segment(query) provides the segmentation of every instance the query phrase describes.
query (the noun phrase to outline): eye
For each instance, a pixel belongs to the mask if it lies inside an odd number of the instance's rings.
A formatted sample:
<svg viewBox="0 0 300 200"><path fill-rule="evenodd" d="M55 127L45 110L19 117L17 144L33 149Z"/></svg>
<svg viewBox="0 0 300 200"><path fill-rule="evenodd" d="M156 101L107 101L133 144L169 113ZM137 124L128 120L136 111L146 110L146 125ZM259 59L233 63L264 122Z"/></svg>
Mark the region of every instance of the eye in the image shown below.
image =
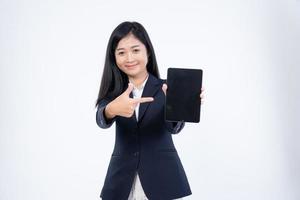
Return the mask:
<svg viewBox="0 0 300 200"><path fill-rule="evenodd" d="M116 54L121 56L125 54L125 52L124 51L123 51L116 52L118 53Z"/></svg>
<svg viewBox="0 0 300 200"><path fill-rule="evenodd" d="M137 53L141 50L139 49L133 49L134 54L135 53Z"/></svg>

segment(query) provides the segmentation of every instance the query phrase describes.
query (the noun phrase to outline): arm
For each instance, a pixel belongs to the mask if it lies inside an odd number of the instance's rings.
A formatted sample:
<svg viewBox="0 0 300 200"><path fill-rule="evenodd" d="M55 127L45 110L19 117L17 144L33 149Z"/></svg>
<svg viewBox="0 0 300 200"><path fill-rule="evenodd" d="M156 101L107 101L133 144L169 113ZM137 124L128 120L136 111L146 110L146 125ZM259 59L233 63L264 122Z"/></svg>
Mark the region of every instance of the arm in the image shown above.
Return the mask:
<svg viewBox="0 0 300 200"><path fill-rule="evenodd" d="M171 133L173 134L177 134L184 128L185 124L185 122L184 121L176 122L169 122L167 121L165 122L167 130ZM167 85L166 86L166 81L164 81L164 83L162 87L162 89L165 95L166 95ZM202 87L200 96L201 104L203 104L203 100L204 96L203 92L204 90Z"/></svg>
<svg viewBox="0 0 300 200"><path fill-rule="evenodd" d="M168 131L172 134L177 134L182 130L185 125L185 122L183 121L177 122L173 122L165 121L165 124ZM166 95L167 85L164 83L166 83L165 79L163 83L162 89L165 95Z"/></svg>
<svg viewBox="0 0 300 200"><path fill-rule="evenodd" d="M151 97L145 97L134 99L130 97L129 96L133 89L133 84L129 83L128 88L120 95L113 100L111 101L106 100L102 100L99 105L98 108L96 115L96 121L99 127L104 128L108 128L112 125L115 120L117 116L125 117L129 118L130 117L134 114L135 108L139 103L151 102L154 99Z"/></svg>
<svg viewBox="0 0 300 200"><path fill-rule="evenodd" d="M114 122L116 118L115 117L111 119L108 119L106 115L105 114L105 110L108 103L111 103L107 100L102 100L99 105L97 109L96 116L96 122L97 124L100 128L104 128L105 129L110 127Z"/></svg>
<svg viewBox="0 0 300 200"><path fill-rule="evenodd" d="M177 134L184 128L185 124L185 122L184 121L176 122L169 122L167 121L165 122L167 130L172 134Z"/></svg>

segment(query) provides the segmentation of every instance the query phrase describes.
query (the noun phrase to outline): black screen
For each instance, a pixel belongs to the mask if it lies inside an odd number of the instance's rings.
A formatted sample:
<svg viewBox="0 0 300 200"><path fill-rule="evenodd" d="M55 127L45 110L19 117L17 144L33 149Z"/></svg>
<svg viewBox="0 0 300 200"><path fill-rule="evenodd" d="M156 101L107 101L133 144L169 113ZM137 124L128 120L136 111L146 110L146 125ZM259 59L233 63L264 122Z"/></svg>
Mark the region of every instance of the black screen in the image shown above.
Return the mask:
<svg viewBox="0 0 300 200"><path fill-rule="evenodd" d="M200 122L200 109L201 107L200 96L202 84L202 69L187 69L173 68L169 68L167 76L167 83L168 87L166 95L165 118L169 121L175 121L196 122Z"/></svg>

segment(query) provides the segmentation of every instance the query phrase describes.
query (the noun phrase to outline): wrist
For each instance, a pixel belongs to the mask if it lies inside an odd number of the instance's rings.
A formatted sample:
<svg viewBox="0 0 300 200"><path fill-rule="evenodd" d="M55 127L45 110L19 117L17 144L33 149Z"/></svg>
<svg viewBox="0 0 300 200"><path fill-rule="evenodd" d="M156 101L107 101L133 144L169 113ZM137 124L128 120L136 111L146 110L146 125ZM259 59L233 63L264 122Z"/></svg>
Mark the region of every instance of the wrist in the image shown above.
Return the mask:
<svg viewBox="0 0 300 200"><path fill-rule="evenodd" d="M111 103L107 104L107 105L104 111L107 118L110 119L114 118L116 115L115 115L111 106Z"/></svg>

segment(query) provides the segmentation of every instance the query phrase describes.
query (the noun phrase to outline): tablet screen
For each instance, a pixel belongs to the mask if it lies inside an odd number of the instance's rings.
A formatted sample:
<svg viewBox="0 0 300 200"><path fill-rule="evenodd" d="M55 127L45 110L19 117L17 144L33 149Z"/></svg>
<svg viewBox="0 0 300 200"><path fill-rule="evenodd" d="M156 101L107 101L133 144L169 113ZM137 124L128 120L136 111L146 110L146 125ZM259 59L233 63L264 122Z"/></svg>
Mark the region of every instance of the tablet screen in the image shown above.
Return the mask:
<svg viewBox="0 0 300 200"><path fill-rule="evenodd" d="M202 69L189 69L173 68L169 68L167 76L167 83L168 87L167 91L166 96L165 117L167 121L175 121L196 122L200 122L200 104L201 106L200 96L202 84Z"/></svg>

